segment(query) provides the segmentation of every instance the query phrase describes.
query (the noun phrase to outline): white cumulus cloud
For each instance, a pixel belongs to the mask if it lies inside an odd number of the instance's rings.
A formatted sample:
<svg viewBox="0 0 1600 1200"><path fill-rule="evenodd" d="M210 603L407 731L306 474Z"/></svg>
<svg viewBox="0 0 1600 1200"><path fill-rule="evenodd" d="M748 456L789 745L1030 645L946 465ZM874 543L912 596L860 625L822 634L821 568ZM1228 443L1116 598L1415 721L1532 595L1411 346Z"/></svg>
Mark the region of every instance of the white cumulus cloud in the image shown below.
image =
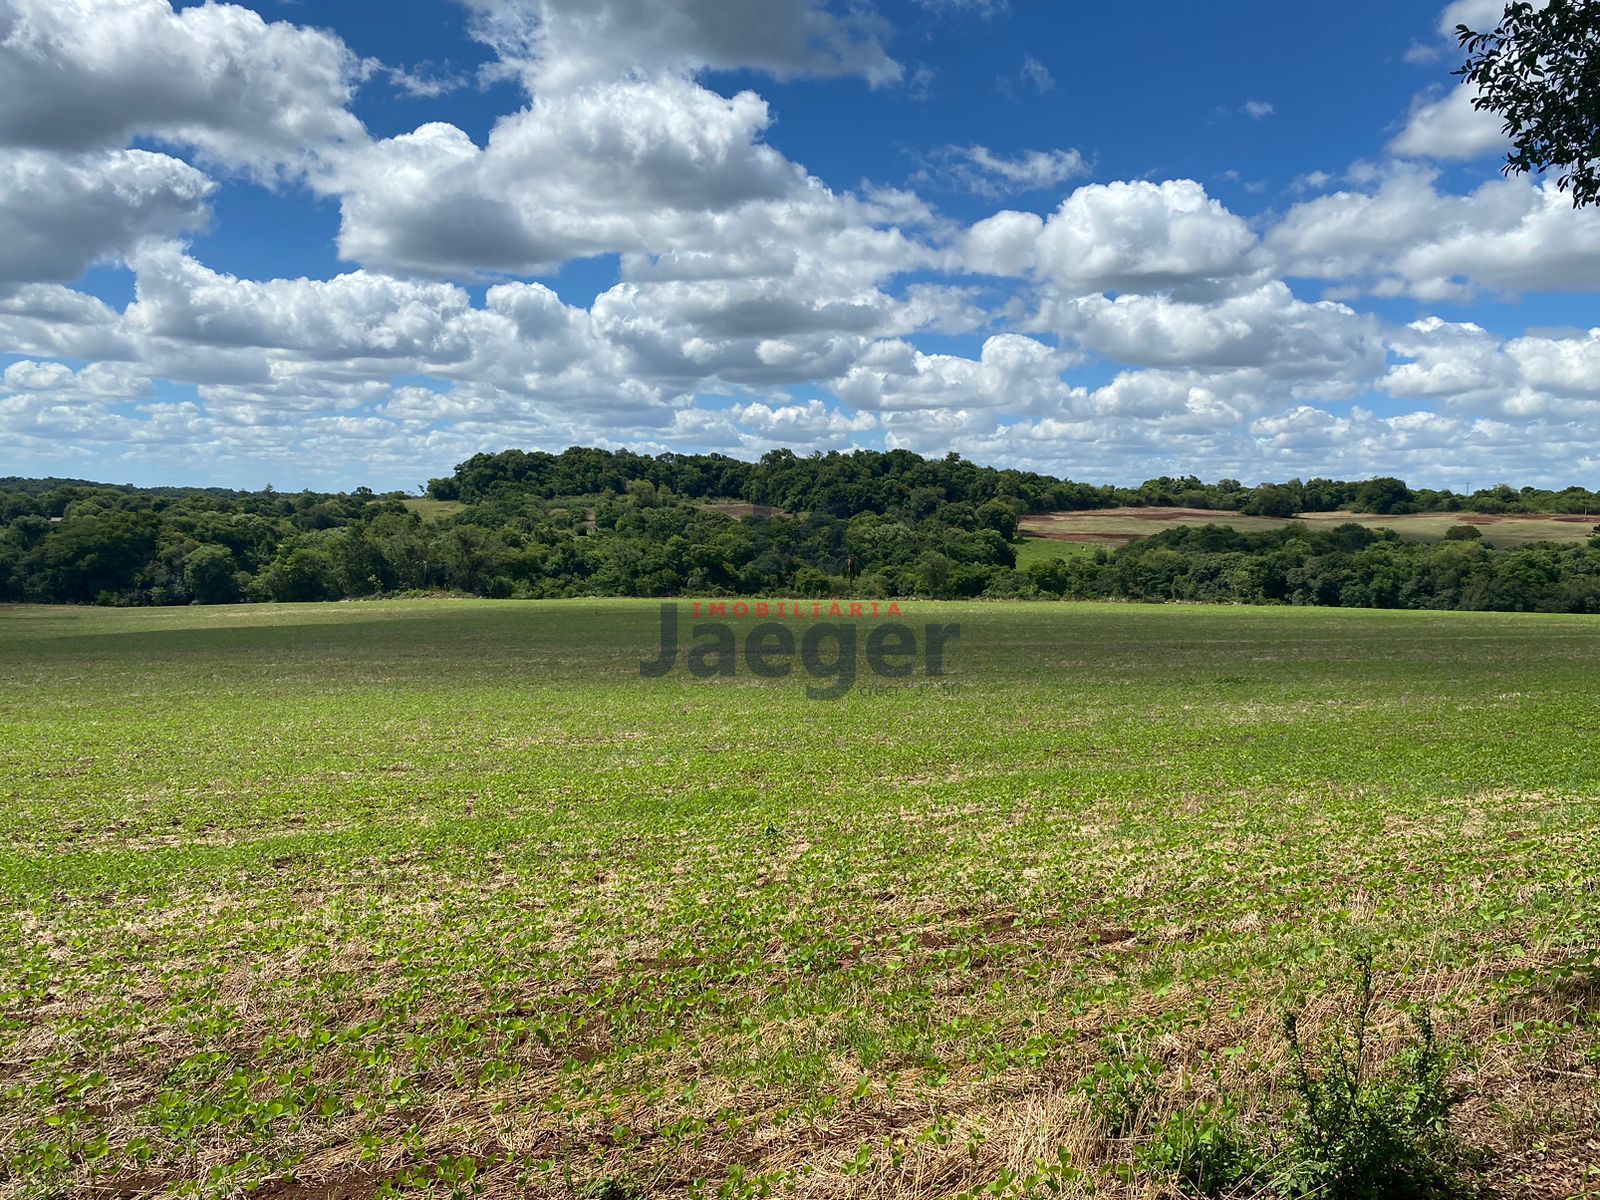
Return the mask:
<svg viewBox="0 0 1600 1200"><path fill-rule="evenodd" d="M175 10L167 0L0 0L0 144L62 150L118 147L140 134L194 146L223 164L266 171L303 164L309 152L361 138L363 130L347 107L364 66L335 35L284 22L267 22L250 8L212 3Z"/></svg>
<svg viewBox="0 0 1600 1200"><path fill-rule="evenodd" d="M200 171L172 157L138 149L60 155L31 150L13 150L0 155L0 287L23 282L71 282L94 262L123 258L145 238L174 236L204 224L213 184Z"/></svg>
<svg viewBox="0 0 1600 1200"><path fill-rule="evenodd" d="M974 272L999 275L1028 275L1048 281L1068 294L1159 291L1235 278L1255 271L1256 237L1245 222L1188 179L1155 184L1142 181L1087 185L1074 191L1047 220L1030 213L1004 211L974 225L965 235L965 265Z"/></svg>
<svg viewBox="0 0 1600 1200"><path fill-rule="evenodd" d="M831 8L820 0L765 0L758 5L736 0L538 0L462 0L471 11L476 35L495 50L506 69L520 76L532 91L549 92L618 78L633 72L693 72L705 68L756 68L779 77L856 75L878 85L898 81L904 73L881 44L888 27L863 7Z"/></svg>

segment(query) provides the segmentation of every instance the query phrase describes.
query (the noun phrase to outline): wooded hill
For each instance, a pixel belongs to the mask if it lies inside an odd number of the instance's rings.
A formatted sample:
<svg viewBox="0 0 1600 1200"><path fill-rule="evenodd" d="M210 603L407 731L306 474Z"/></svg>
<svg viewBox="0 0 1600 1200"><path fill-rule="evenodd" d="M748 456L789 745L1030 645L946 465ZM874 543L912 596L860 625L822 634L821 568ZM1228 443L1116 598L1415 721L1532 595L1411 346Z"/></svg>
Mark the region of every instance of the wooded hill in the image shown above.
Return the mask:
<svg viewBox="0 0 1600 1200"><path fill-rule="evenodd" d="M1498 550L1464 536L1435 545L1405 543L1389 532L1327 522L1254 534L1213 527L1172 529L1119 550L1016 566L1018 520L1029 513L1139 505L1282 517L1301 512L1600 513L1600 495L1576 487L1557 492L1503 485L1467 495L1409 487L1399 479L1290 481L1247 488L1237 481L1162 477L1132 488L1096 485L901 451L801 456L778 450L750 463L719 455L645 455L576 447L561 454L515 451L475 456L427 486L425 499L361 488L342 493L131 487L56 480L0 480L0 601L135 605L326 600L422 591L452 591L495 597L739 595L1101 598L1600 612L1600 541Z"/></svg>

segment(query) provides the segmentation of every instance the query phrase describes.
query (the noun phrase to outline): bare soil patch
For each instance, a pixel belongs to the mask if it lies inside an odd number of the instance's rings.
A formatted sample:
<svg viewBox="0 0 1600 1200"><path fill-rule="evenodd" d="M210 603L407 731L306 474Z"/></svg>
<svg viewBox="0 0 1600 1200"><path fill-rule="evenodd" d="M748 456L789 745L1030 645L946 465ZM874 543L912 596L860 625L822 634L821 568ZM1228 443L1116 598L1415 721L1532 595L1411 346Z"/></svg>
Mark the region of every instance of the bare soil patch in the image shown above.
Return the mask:
<svg viewBox="0 0 1600 1200"><path fill-rule="evenodd" d="M745 503L733 503L710 503L703 506L708 509L734 518L768 518L790 516L784 509L774 506Z"/></svg>

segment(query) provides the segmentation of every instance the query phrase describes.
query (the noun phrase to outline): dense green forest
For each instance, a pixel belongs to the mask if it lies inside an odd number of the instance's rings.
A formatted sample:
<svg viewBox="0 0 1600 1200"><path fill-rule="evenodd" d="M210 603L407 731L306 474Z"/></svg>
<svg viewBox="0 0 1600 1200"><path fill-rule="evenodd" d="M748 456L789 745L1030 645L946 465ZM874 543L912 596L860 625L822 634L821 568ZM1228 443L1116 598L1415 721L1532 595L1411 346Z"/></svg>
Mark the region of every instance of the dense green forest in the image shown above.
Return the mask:
<svg viewBox="0 0 1600 1200"><path fill-rule="evenodd" d="M717 595L1123 598L1383 607L1600 612L1600 542L1493 550L1465 531L1462 538L1426 546L1351 524L1246 535L1220 526L1175 528L1117 551L1016 566L1017 521L1027 513L1133 505L1176 506L1271 517L1313 512L1600 513L1600 496L1577 487L1558 492L1501 486L1468 494L1411 489L1398 479L1292 481L1258 486L1163 477L1134 488L1107 487L976 465L953 455L931 461L905 451L799 456L778 450L753 463L716 455L645 455L576 448L560 454L515 451L476 456L426 487L427 501L363 489L337 494L111 486L77 480L0 478L0 601L135 605L326 600L425 591L454 591L500 598Z"/></svg>

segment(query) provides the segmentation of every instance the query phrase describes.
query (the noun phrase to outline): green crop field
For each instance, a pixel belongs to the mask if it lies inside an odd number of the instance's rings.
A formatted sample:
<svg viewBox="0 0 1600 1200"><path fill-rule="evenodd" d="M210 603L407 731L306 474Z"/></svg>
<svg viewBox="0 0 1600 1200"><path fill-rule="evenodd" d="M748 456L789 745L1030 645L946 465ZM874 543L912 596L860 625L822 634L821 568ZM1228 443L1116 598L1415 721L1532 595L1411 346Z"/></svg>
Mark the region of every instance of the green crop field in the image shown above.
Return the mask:
<svg viewBox="0 0 1600 1200"><path fill-rule="evenodd" d="M1297 1118L1287 1012L1309 1048L1351 1025L1358 965L1370 955L1374 995L1364 1059L1376 1070L1417 1043L1412 1017L1428 1011L1463 1099L1452 1119L1475 1173L1509 1196L1593 1196L1599 1170L1600 620L1561 616L1050 604L906 604L907 624L960 623L943 678L861 676L842 700L808 701L802 680L639 678L657 643L654 602L416 602L157 609L0 608L0 883L0 1194L7 1197L523 1195L622 1200L632 1197L1162 1196L1205 1183L1169 1153L1195 1127L1257 1146L1250 1187L1269 1188Z"/></svg>
<svg viewBox="0 0 1600 1200"><path fill-rule="evenodd" d="M1022 570L1034 562L1072 558L1082 556L1092 556L1098 547L1090 542L1057 540L1043 537L1023 537L1017 546L1016 566Z"/></svg>

